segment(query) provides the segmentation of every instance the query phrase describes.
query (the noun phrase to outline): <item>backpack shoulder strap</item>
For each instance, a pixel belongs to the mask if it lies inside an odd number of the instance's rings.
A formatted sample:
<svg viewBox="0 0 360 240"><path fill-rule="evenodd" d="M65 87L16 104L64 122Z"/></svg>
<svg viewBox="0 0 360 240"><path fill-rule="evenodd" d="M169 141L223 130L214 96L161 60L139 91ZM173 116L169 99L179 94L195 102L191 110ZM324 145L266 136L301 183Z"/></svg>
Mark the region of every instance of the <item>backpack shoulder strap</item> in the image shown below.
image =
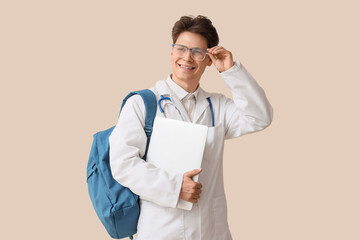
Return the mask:
<svg viewBox="0 0 360 240"><path fill-rule="evenodd" d="M147 141L146 150L143 159L146 159L147 152L152 132L152 130L154 119L156 115L157 106L156 97L154 93L150 90L149 89L145 89L143 90L130 92L124 99L120 110L121 113L121 111L127 100L127 99L136 94L139 94L142 98L144 102L145 106L145 110L146 114L145 119L145 124L144 129L147 136Z"/></svg>

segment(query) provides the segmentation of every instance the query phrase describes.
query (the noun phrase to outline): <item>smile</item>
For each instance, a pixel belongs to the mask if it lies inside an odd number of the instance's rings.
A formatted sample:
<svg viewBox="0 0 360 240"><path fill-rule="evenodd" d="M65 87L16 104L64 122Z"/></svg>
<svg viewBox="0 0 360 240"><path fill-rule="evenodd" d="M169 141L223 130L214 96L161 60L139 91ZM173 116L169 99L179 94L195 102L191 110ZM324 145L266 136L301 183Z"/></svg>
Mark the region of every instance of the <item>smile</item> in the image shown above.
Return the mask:
<svg viewBox="0 0 360 240"><path fill-rule="evenodd" d="M178 64L179 67L185 70L189 70L187 71L195 69L195 67L183 65L182 64Z"/></svg>

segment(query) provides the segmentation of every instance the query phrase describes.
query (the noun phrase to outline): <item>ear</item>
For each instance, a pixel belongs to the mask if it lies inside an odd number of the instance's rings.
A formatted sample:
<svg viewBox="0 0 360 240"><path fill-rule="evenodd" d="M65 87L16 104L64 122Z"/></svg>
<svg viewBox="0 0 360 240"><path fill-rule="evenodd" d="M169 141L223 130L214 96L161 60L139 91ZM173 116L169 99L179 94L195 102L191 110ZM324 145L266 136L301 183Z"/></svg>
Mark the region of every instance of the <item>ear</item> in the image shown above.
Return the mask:
<svg viewBox="0 0 360 240"><path fill-rule="evenodd" d="M208 55L209 62L208 60L207 66L209 66L209 68L212 64L212 61L210 57Z"/></svg>

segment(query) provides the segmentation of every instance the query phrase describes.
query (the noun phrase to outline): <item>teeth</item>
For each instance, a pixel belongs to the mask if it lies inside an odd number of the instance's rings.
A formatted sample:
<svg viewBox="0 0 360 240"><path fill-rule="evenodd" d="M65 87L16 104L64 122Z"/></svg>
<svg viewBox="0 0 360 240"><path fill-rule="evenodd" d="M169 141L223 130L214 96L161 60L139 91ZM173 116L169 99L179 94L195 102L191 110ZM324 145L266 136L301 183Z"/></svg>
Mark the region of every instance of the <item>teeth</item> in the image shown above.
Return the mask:
<svg viewBox="0 0 360 240"><path fill-rule="evenodd" d="M190 67L184 66L180 64L180 67L187 69L194 69L194 67Z"/></svg>

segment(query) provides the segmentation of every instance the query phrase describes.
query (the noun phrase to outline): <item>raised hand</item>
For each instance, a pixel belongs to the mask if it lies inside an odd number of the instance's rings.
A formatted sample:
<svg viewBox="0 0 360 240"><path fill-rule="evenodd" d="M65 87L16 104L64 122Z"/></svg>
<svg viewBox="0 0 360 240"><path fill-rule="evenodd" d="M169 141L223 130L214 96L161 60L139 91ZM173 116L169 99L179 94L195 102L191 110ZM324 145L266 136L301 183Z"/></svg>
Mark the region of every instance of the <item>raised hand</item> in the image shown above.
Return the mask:
<svg viewBox="0 0 360 240"><path fill-rule="evenodd" d="M231 52L227 50L223 47L219 46L216 46L206 50L208 50L208 55L219 72L223 72L227 70L233 66L234 64L232 54Z"/></svg>

